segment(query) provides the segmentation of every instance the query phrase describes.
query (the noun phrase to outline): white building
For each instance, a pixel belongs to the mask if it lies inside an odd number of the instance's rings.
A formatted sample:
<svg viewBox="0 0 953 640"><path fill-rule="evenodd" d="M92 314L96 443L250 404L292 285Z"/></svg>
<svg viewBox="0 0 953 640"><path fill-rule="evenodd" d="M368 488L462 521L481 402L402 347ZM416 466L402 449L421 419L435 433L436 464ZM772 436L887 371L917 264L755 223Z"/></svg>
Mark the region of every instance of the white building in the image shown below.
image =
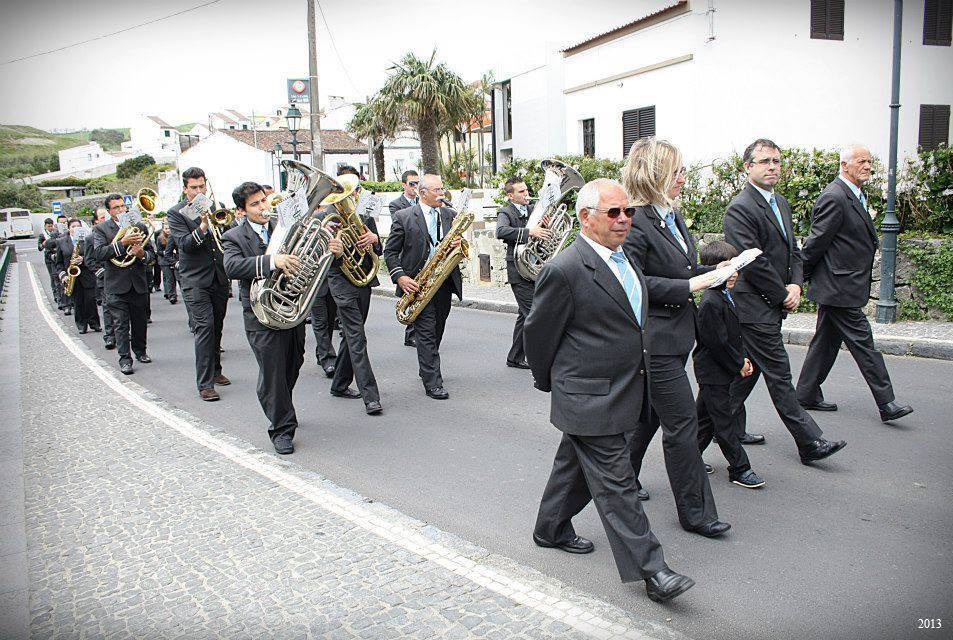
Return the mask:
<svg viewBox="0 0 953 640"><path fill-rule="evenodd" d="M852 140L866 143L875 154L885 159L888 149L893 3L855 0L760 0L682 0L653 3L652 8L621 27L588 38L551 55L545 65L505 76L494 91L494 125L497 163L513 157L543 157L561 152L619 159L639 136L655 135L674 141L691 163L739 152L756 137L770 137L783 146L833 148ZM904 3L899 142L900 156L914 154L918 147L949 141L949 111L953 98L953 82L949 81L953 58L950 42L950 15L935 9L940 3L921 0Z"/></svg>
<svg viewBox="0 0 953 640"><path fill-rule="evenodd" d="M99 143L95 142L90 142L89 144L63 149L58 152L60 171L68 172L73 171L80 171L107 163L115 158L103 150Z"/></svg>
<svg viewBox="0 0 953 640"><path fill-rule="evenodd" d="M179 133L177 129L166 122L159 116L145 115L139 117L130 129L130 140L122 143L122 151L136 155L147 154L153 157L157 163L174 162L180 150Z"/></svg>
<svg viewBox="0 0 953 640"><path fill-rule="evenodd" d="M214 112L209 114L209 128L214 131L217 130L248 130L252 128L252 120L235 110L225 109L219 112Z"/></svg>

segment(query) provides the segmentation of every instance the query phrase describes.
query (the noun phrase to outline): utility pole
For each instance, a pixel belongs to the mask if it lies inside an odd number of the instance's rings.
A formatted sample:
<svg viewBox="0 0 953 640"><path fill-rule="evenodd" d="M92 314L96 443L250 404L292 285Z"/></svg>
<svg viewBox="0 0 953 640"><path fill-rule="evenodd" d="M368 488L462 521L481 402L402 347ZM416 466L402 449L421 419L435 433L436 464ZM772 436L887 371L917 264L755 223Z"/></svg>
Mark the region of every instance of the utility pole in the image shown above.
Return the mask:
<svg viewBox="0 0 953 640"><path fill-rule="evenodd" d="M315 0L307 0L308 11L309 67L310 119L312 166L324 171L323 158L323 147L321 139L319 94L318 89L317 66L317 48L315 22Z"/></svg>

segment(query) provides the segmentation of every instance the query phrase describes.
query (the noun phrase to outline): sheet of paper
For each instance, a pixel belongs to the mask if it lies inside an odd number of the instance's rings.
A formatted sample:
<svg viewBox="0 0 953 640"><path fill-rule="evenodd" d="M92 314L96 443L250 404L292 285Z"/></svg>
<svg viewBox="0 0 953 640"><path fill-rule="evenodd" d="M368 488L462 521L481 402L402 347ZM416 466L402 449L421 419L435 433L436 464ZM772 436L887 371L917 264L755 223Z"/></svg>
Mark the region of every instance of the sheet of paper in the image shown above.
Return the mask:
<svg viewBox="0 0 953 640"><path fill-rule="evenodd" d="M303 187L295 191L292 196L284 199L275 207L278 215L278 224L286 228L291 226L305 216L308 212L308 201Z"/></svg>
<svg viewBox="0 0 953 640"><path fill-rule="evenodd" d="M708 288L713 288L719 286L724 283L734 274L755 260L763 252L759 249L753 248L744 251L736 257L731 259L731 264L717 269L711 273L717 278Z"/></svg>

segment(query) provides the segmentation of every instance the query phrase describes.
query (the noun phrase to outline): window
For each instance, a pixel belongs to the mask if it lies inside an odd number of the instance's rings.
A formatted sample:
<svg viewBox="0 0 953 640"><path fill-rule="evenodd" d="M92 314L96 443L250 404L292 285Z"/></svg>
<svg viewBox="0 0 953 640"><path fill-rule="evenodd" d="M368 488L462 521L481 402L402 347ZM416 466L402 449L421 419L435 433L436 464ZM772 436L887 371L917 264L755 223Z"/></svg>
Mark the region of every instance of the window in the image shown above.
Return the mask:
<svg viewBox="0 0 953 640"><path fill-rule="evenodd" d="M168 138L169 137L171 137L171 132L167 129L165 130L164 131L164 136Z"/></svg>
<svg viewBox="0 0 953 640"><path fill-rule="evenodd" d="M811 39L844 40L844 0L811 0L810 9L810 35Z"/></svg>
<svg viewBox="0 0 953 640"><path fill-rule="evenodd" d="M248 125L246 124L242 124L242 130L246 130L248 129Z"/></svg>
<svg viewBox="0 0 953 640"><path fill-rule="evenodd" d="M511 82L508 80L502 83L502 100L504 113L503 126L503 140L509 140L512 136L512 107Z"/></svg>
<svg viewBox="0 0 953 640"><path fill-rule="evenodd" d="M627 155L633 144L639 139L647 137L654 136L656 131L655 122L655 106L650 106L623 112L622 116L623 132L623 158Z"/></svg>
<svg viewBox="0 0 953 640"><path fill-rule="evenodd" d="M923 45L951 46L951 28L953 28L953 0L925 0L924 11Z"/></svg>
<svg viewBox="0 0 953 640"><path fill-rule="evenodd" d="M583 155L589 157L595 157L594 119L590 118L591 119L586 119L581 122L582 127L583 151Z"/></svg>
<svg viewBox="0 0 953 640"><path fill-rule="evenodd" d="M920 113L918 145L921 150L926 151L935 149L941 144L947 145L949 141L950 105L920 105Z"/></svg>

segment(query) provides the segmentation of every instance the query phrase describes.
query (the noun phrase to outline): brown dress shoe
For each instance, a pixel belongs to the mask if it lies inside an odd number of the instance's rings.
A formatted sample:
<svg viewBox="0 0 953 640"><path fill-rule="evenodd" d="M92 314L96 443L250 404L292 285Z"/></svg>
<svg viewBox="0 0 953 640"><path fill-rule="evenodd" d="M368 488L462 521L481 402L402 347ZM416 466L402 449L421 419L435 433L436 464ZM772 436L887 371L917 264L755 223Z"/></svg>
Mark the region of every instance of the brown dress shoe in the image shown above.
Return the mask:
<svg viewBox="0 0 953 640"><path fill-rule="evenodd" d="M216 385L226 386L231 384L230 379L223 375L219 374L213 378L213 383Z"/></svg>
<svg viewBox="0 0 953 640"><path fill-rule="evenodd" d="M206 389L201 389L199 392L200 398L204 401L218 401L220 398L219 394L212 388L208 388Z"/></svg>

